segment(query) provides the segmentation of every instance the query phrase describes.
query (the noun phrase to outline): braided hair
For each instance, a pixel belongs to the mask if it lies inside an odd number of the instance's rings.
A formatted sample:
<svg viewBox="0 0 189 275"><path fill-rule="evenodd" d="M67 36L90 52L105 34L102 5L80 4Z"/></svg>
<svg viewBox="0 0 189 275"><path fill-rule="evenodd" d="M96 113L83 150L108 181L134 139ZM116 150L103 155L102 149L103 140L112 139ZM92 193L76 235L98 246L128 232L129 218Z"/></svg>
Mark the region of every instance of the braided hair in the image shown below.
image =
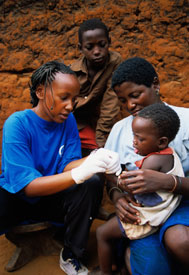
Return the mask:
<svg viewBox="0 0 189 275"><path fill-rule="evenodd" d="M36 91L39 85L44 85L45 87L45 94L46 92L46 88L49 84L50 86L52 95L53 95L52 88L52 86L51 85L55 78L55 75L60 72L64 74L70 74L75 75L75 73L67 66L62 62L55 60L54 60L46 63L41 66L32 74L29 85L30 90L31 102L32 106L34 107L38 105L38 102L39 100L36 94Z"/></svg>

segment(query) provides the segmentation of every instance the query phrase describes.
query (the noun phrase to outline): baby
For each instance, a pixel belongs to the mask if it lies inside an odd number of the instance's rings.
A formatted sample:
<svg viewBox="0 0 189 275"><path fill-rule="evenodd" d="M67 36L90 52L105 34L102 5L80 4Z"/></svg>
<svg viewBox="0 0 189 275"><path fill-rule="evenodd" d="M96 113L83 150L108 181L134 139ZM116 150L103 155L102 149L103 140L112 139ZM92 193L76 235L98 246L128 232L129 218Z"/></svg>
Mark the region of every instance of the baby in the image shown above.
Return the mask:
<svg viewBox="0 0 189 275"><path fill-rule="evenodd" d="M136 208L140 213L140 224L133 224L122 222L116 215L97 229L98 254L100 266L101 274L112 274L111 267L112 269L112 246L113 240L123 237L123 234L126 238L133 239L138 239L149 235L158 230L159 226L163 224L180 203L181 197L180 195L172 194L177 185L177 179L175 175L182 176L184 175L181 163L178 156L172 148L168 147L168 144L175 138L180 126L180 121L178 116L174 110L163 104L158 103L146 107L139 112L137 116L133 119L132 128L134 137L133 140L133 144L136 153L145 157L140 161L136 162L136 169L150 169L170 174L173 176L175 183L173 190L170 192L166 192L160 191L149 194L145 194L135 195L133 199L132 207Z"/></svg>

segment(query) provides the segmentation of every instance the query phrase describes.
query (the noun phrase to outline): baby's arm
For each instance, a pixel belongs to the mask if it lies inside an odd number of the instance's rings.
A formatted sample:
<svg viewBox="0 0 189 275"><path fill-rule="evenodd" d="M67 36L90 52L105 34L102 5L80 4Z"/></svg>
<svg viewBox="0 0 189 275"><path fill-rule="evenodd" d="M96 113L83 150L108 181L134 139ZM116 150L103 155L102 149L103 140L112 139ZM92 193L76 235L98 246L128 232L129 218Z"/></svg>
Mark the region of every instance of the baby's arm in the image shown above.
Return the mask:
<svg viewBox="0 0 189 275"><path fill-rule="evenodd" d="M166 173L172 169L174 165L174 160L173 155L158 155L155 154L150 156L144 160L141 168L144 169L149 169Z"/></svg>
<svg viewBox="0 0 189 275"><path fill-rule="evenodd" d="M149 169L163 172L165 173L171 170L174 164L173 157L172 155L157 155L154 154L148 157L149 158L144 159L142 166L143 169ZM162 202L162 198L155 192L151 193L145 194L136 194L135 196L136 200L143 204L145 206L150 206L152 207L157 205Z"/></svg>

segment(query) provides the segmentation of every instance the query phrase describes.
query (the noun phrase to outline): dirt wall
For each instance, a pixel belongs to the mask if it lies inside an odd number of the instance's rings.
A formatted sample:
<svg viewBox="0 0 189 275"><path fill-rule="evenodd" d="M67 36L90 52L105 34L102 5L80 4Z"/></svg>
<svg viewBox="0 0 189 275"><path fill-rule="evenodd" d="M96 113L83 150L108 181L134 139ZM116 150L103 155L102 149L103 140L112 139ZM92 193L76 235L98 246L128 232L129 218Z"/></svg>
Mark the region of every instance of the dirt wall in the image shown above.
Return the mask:
<svg viewBox="0 0 189 275"><path fill-rule="evenodd" d="M89 0L85 1L67 0L56 0L52 1L48 0L39 1L31 0L0 0L0 118L0 138L1 140L2 128L5 119L12 113L30 107L30 101L28 85L29 78L34 70L42 64L52 59L63 58L66 64L69 64L80 55L77 45L78 41L77 34L79 26L84 20L95 17L101 18L110 29L110 35L112 39L111 49L118 51L124 59L137 55L148 59L157 68L161 82L161 94L163 99L169 103L180 106L189 107L189 76L188 63L189 59L188 40L188 24L189 2L186 0L133 0L128 1L124 0L116 0L112 1L108 0Z"/></svg>

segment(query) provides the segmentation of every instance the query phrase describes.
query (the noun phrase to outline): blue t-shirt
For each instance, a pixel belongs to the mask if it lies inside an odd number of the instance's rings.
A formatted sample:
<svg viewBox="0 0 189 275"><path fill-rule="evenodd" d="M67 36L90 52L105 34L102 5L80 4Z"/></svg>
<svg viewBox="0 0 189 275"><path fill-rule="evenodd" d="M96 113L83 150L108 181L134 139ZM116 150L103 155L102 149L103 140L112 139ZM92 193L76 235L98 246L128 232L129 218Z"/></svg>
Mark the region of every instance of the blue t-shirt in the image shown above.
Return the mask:
<svg viewBox="0 0 189 275"><path fill-rule="evenodd" d="M39 177L57 174L62 172L67 164L74 160L81 159L81 149L80 140L75 119L72 114L69 115L66 121L62 123L50 122L42 119L31 110L27 108L27 110L16 112L9 117L6 121L3 128L2 159L2 173L0 176L0 186L11 193L17 193L30 183L30 182Z"/></svg>

